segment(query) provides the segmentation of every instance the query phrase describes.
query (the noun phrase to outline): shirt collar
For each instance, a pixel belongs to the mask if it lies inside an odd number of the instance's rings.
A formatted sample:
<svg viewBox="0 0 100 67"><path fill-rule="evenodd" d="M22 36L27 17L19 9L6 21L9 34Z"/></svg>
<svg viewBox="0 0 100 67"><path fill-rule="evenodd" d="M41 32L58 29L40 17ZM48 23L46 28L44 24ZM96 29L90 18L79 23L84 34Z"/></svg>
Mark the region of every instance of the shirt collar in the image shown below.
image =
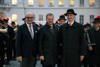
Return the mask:
<svg viewBox="0 0 100 67"><path fill-rule="evenodd" d="M29 27L30 26L26 21L26 25ZM31 25L32 27L32 24Z"/></svg>
<svg viewBox="0 0 100 67"><path fill-rule="evenodd" d="M73 22L75 21L71 22L71 26L75 23ZM70 24L70 22L67 23Z"/></svg>

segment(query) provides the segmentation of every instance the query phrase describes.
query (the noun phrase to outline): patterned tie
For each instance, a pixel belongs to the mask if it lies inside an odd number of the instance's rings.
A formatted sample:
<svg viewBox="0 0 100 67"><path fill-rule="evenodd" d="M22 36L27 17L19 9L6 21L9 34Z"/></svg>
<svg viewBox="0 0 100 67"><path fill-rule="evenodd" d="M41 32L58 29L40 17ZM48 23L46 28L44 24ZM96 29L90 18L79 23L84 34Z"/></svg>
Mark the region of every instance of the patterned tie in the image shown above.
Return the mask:
<svg viewBox="0 0 100 67"><path fill-rule="evenodd" d="M30 30L31 37L33 38L31 26L29 26Z"/></svg>
<svg viewBox="0 0 100 67"><path fill-rule="evenodd" d="M50 29L51 31L53 34L53 29L52 25Z"/></svg>

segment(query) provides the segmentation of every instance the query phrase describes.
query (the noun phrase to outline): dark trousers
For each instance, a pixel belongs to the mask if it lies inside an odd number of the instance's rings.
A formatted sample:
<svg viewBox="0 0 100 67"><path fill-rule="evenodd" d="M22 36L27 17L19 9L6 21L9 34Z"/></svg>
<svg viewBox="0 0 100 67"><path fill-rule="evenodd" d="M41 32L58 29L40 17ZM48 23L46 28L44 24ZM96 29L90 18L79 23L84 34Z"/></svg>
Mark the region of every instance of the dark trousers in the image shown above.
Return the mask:
<svg viewBox="0 0 100 67"><path fill-rule="evenodd" d="M36 58L32 57L28 58L22 58L22 61L20 66L23 67L35 67L35 64Z"/></svg>
<svg viewBox="0 0 100 67"><path fill-rule="evenodd" d="M43 65L43 67L55 67L55 65Z"/></svg>
<svg viewBox="0 0 100 67"><path fill-rule="evenodd" d="M13 53L13 58L16 58L16 53L15 44L15 40L13 40L12 43L12 48L14 55Z"/></svg>
<svg viewBox="0 0 100 67"><path fill-rule="evenodd" d="M90 65L88 66L90 67L94 67L96 66Z"/></svg>
<svg viewBox="0 0 100 67"><path fill-rule="evenodd" d="M61 67L61 59L58 59L58 67Z"/></svg>
<svg viewBox="0 0 100 67"><path fill-rule="evenodd" d="M82 61L84 65L84 67L88 67L87 58L86 56L83 61Z"/></svg>
<svg viewBox="0 0 100 67"><path fill-rule="evenodd" d="M4 50L1 54L0 52L0 67L3 67L4 61Z"/></svg>

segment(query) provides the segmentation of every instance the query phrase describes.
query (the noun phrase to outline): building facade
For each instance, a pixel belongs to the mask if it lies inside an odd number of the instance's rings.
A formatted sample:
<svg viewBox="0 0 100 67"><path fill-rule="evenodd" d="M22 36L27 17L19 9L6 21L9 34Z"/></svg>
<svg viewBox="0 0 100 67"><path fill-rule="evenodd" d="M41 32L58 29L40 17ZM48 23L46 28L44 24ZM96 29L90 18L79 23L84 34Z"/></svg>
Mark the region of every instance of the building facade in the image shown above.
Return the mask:
<svg viewBox="0 0 100 67"><path fill-rule="evenodd" d="M77 16L75 18L76 21L82 24L85 24L87 22L92 23L93 19L99 15L100 15L100 0L0 0L0 18L7 18L8 16L9 20L9 23L11 23L11 21L16 21L17 24L21 24L19 23L21 22L23 17L25 17L26 13L31 12L33 13L35 17L35 21L38 23L45 23L46 18L46 14L49 13L53 13L54 15L54 21L56 21L59 17L61 15L65 13L66 13L67 9L71 9L70 8L74 9L77 14Z"/></svg>

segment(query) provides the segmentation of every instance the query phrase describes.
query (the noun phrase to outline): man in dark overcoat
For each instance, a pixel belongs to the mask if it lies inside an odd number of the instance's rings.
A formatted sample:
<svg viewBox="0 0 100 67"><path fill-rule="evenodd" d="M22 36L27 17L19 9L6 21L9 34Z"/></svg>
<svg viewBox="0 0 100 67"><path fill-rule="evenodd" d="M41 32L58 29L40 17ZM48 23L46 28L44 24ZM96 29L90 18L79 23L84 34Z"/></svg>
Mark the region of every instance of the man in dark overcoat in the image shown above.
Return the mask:
<svg viewBox="0 0 100 67"><path fill-rule="evenodd" d="M97 64L97 67L100 67L100 56L99 58L100 54L100 22L99 18L95 18L93 23L93 27L87 31L89 38L88 38L90 41L91 46L90 44L89 47L89 67L95 67Z"/></svg>
<svg viewBox="0 0 100 67"><path fill-rule="evenodd" d="M47 21L45 25L44 26L40 28L39 33L39 39L38 37L39 41L38 39L38 45L39 55L42 62L43 67L55 67L55 64L57 64L57 49L58 51L57 47L58 49L57 45L57 41L58 29L53 23L54 19L54 15L50 13L46 15L46 21Z"/></svg>
<svg viewBox="0 0 100 67"><path fill-rule="evenodd" d="M62 44L60 52L61 54L61 67L81 67L81 61L83 60L86 53L86 46L84 34L84 30L83 25L80 24L75 21L74 20L74 19L77 14L73 12L75 11L73 9L69 9L68 8L67 13L64 14L68 17L67 18L68 22L61 26L60 25L59 32L59 44Z"/></svg>

